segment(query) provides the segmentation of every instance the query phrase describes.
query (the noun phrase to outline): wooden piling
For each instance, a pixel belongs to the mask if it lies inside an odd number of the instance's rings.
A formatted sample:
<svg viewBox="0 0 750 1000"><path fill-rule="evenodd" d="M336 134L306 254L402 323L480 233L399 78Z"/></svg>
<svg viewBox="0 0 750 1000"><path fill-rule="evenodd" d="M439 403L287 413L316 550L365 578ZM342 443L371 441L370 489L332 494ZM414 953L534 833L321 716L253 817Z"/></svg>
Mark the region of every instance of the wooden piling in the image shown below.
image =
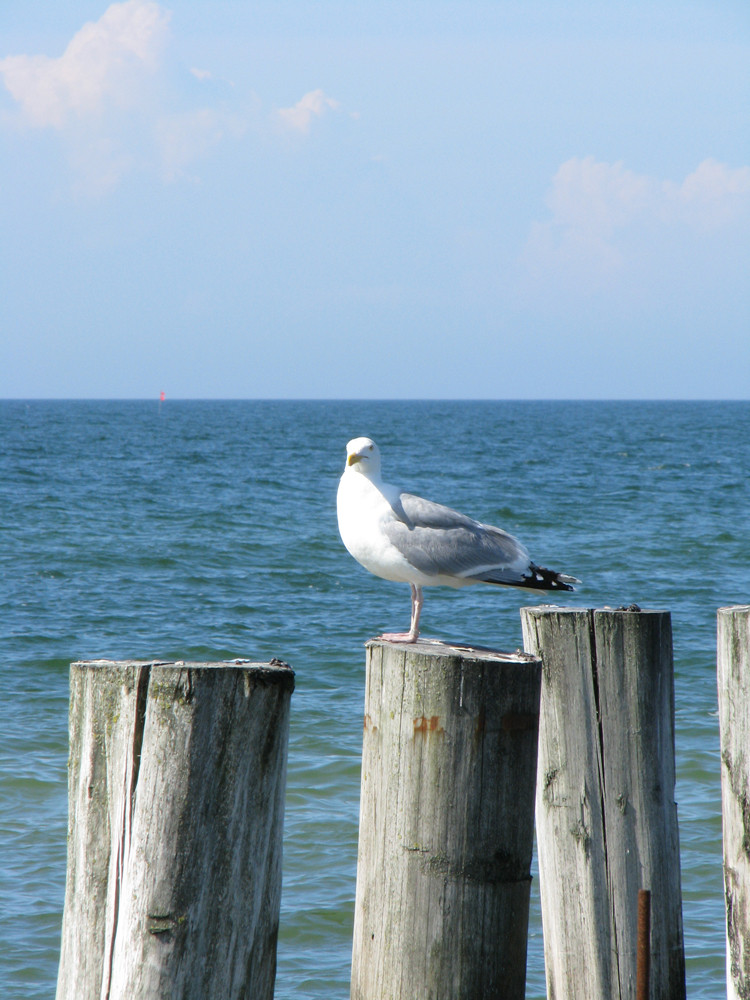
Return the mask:
<svg viewBox="0 0 750 1000"><path fill-rule="evenodd" d="M521 609L525 649L543 660L536 818L540 886L548 996L561 1000L595 997L635 1000L637 983L638 890L651 890L650 996L675 1000L686 996L674 759L674 696L671 621L668 611L596 610L535 607Z"/></svg>
<svg viewBox="0 0 750 1000"><path fill-rule="evenodd" d="M358 859L351 990L352 1000L494 1000L520 1000L524 998L541 666L538 658L422 641L412 645L368 642Z"/></svg>
<svg viewBox="0 0 750 1000"><path fill-rule="evenodd" d="M717 668L721 763L724 874L726 919L727 997L731 1000L750 997L750 605L719 608L717 619Z"/></svg>
<svg viewBox="0 0 750 1000"><path fill-rule="evenodd" d="M295 674L285 665L249 663L178 663L92 661L71 664L68 861L57 1000L132 1000L230 998L273 998L281 881L281 849L290 699Z"/></svg>

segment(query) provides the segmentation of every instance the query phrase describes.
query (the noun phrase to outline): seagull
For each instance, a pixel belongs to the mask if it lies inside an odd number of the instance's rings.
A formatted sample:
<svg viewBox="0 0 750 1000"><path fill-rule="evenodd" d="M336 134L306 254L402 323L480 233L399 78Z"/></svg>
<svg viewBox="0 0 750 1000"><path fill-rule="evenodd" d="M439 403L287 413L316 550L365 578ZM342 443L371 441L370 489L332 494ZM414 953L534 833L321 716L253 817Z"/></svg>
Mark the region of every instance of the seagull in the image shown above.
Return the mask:
<svg viewBox="0 0 750 1000"><path fill-rule="evenodd" d="M375 575L387 580L409 583L411 590L411 624L408 632L382 634L379 639L391 642L415 643L418 638L424 586L443 585L457 588L481 582L544 591L572 591L578 579L535 565L522 544L504 530L482 523L445 506L402 491L382 481L380 451L369 437L358 437L348 442L345 468L339 483L337 498L338 527L344 546L359 563Z"/></svg>

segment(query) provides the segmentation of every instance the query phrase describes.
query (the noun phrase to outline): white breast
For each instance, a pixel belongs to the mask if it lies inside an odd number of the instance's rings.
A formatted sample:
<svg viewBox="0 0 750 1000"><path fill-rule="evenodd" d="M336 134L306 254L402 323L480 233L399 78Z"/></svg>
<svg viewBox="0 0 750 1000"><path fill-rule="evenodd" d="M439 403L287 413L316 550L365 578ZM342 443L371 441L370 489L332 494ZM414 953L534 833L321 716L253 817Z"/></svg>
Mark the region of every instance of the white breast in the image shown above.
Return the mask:
<svg viewBox="0 0 750 1000"><path fill-rule="evenodd" d="M419 582L421 576L389 541L384 532L384 525L395 517L388 499L384 492L389 487L382 485L381 489L365 476L354 472L345 472L342 476L338 487L337 502L338 525L342 541L349 552L358 562L375 575L397 582Z"/></svg>

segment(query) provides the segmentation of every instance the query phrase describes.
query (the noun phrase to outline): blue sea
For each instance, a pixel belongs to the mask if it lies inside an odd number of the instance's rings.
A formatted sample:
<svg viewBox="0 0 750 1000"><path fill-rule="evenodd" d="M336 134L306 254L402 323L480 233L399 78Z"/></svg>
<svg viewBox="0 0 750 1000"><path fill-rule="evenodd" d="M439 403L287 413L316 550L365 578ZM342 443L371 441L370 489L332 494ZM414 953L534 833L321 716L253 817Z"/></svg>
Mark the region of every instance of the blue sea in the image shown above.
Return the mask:
<svg viewBox="0 0 750 1000"><path fill-rule="evenodd" d="M66 865L68 666L77 658L285 659L295 668L284 848L284 877L276 998L348 998L355 875L364 680L364 641L382 630L409 626L409 588L372 578L347 555L336 532L335 496L347 440L366 433L381 445L385 479L511 531L527 545L535 561L578 577L584 584L565 601L583 607L638 605L671 611L675 646L677 784L688 996L707 999L725 996L724 920L715 645L716 609L750 601L750 402L395 402L169 401L0 401L0 996L7 1000L54 997ZM519 606L534 599L512 589L473 587L459 591L428 589L422 621L424 635L512 650L522 645ZM545 997L541 927L535 879L529 942L527 999Z"/></svg>

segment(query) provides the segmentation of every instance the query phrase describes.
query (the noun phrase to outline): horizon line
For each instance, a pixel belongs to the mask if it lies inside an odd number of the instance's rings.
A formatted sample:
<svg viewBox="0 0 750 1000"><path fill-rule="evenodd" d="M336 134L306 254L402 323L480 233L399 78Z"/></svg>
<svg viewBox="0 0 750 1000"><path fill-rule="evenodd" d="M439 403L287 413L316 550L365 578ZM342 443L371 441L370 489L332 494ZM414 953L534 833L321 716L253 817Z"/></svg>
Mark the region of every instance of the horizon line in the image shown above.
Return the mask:
<svg viewBox="0 0 750 1000"><path fill-rule="evenodd" d="M649 397L645 396L611 397L604 396L598 397L549 396L535 397L442 397L438 396L420 397L311 397L249 396L245 397L179 396L160 398L159 394L151 396L0 396L0 402L28 403L33 402L130 402L165 404L169 402L210 402L215 403L228 402L333 403L510 403L533 404L553 402L588 403L688 403L739 403L750 402L750 397Z"/></svg>

